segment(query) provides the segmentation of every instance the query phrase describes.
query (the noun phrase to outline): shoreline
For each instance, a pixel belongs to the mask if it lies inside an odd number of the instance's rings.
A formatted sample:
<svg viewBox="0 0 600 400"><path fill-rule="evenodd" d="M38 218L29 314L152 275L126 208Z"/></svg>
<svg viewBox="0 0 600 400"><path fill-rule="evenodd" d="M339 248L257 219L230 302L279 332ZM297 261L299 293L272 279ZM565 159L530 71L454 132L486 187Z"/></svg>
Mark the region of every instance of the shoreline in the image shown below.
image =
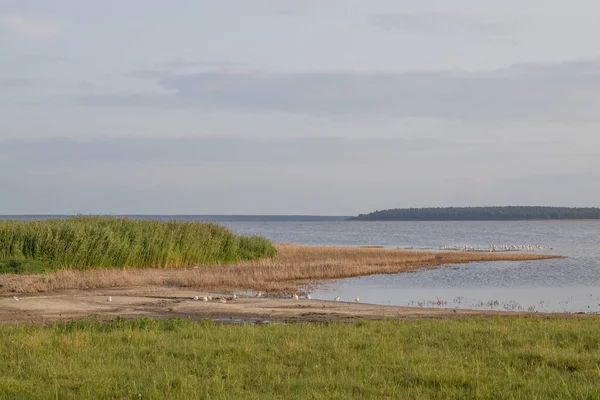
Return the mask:
<svg viewBox="0 0 600 400"><path fill-rule="evenodd" d="M0 324L44 323L59 320L96 317L102 319L146 317L159 318L179 317L200 320L204 318L242 321L311 322L364 319L446 318L459 316L574 315L578 314L550 314L516 311L499 311L429 308L379 305L303 299L292 300L291 293L303 294L313 285L331 280L380 274L391 274L411 272L473 262L540 260L564 258L556 255L517 253L436 252L369 247L354 247L304 246L289 244L276 244L277 255L271 258L228 265L194 266L183 268L149 269L112 269L77 271L67 270L44 274L28 275L8 274L0 275ZM232 302L230 293L236 292L262 292L269 295L261 298L242 296ZM215 300L206 303L192 300L196 296L201 297L215 292ZM224 304L219 301L220 296L227 299Z"/></svg>
<svg viewBox="0 0 600 400"><path fill-rule="evenodd" d="M478 262L542 260L565 258L559 255L499 252L422 251L371 247L307 246L288 244L276 244L277 255L272 258L264 258L257 261L245 261L232 264L190 266L182 268L151 268L64 270L43 274L0 274L0 293L33 293L72 289L88 289L122 287L165 286L217 291L249 290L280 294L302 293L305 288L317 282L379 274L392 274L437 268L448 265Z"/></svg>
<svg viewBox="0 0 600 400"><path fill-rule="evenodd" d="M83 290L67 290L43 294L31 294L18 296L16 301L12 295L0 295L0 325L21 325L32 324L36 325L68 320L82 320L93 318L104 321L114 320L119 317L128 319L144 317L155 319L181 318L196 321L208 319L218 322L231 323L323 323L335 321L376 320L401 320L424 319L511 317L550 318L598 318L597 314L573 313L551 313L516 311L499 311L391 306L306 299L241 297L234 300L228 295L177 288L157 287L140 287L136 288L122 288ZM200 300L193 300L194 296L208 296L213 295L213 300L206 303ZM226 304L220 302L221 297L227 298Z"/></svg>

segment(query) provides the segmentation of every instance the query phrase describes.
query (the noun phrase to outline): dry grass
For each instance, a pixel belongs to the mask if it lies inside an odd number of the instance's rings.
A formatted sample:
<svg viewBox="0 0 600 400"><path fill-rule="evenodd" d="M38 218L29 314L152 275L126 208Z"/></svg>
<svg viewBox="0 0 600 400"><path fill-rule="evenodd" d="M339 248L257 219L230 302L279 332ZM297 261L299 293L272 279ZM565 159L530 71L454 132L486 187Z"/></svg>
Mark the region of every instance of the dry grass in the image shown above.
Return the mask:
<svg viewBox="0 0 600 400"><path fill-rule="evenodd" d="M540 254L451 252L425 252L378 248L348 247L305 246L287 244L278 244L275 258L245 262L224 266L199 266L192 268L170 269L119 269L76 271L59 271L54 273L39 275L16 275L12 274L0 275L0 284L4 291L22 293L43 292L64 289L76 289L145 286L172 286L194 288L208 290L261 290L266 292L287 293L298 291L298 288L318 281L376 274L388 274L414 271L424 268L435 268L447 264L487 261L495 261L540 260L560 257Z"/></svg>

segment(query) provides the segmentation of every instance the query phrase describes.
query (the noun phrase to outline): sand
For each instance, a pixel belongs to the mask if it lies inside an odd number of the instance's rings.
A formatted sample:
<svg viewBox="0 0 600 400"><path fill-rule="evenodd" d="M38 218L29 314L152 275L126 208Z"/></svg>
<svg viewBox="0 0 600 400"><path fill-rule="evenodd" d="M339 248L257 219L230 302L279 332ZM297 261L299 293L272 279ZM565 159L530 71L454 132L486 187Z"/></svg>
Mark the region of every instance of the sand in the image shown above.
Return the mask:
<svg viewBox="0 0 600 400"><path fill-rule="evenodd" d="M202 292L186 289L162 287L140 287L136 288L122 288L79 290L67 290L49 293L18 295L16 301L13 294L4 294L0 296L0 324L44 324L62 320L83 319L93 317L103 320L111 320L120 317L128 318L145 317L163 319L173 317L187 318L193 320L211 319L216 321L261 323L270 322L323 322L339 320L370 320L393 319L508 316L515 315L576 317L582 314L550 314L523 312L441 309L374 305L354 303L273 297L242 297L232 300L230 295ZM194 296L202 297L209 294L213 297L212 301L193 300ZM227 299L226 304L220 301L221 297Z"/></svg>

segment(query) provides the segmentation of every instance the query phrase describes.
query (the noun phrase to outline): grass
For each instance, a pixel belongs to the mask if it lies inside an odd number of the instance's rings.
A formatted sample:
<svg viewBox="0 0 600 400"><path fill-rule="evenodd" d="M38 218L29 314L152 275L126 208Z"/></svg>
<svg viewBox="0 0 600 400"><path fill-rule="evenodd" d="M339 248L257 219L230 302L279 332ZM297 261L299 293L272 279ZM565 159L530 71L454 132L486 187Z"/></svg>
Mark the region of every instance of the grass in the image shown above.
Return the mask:
<svg viewBox="0 0 600 400"><path fill-rule="evenodd" d="M228 229L216 224L208 223L172 221L146 221L121 218L97 217L74 217L76 218L39 221L0 221L0 273L40 273L65 269L78 270L116 268L166 268L187 266L197 264L217 264L251 260L274 255L275 251L270 242L260 237L247 237L236 235Z"/></svg>
<svg viewBox="0 0 600 400"><path fill-rule="evenodd" d="M435 268L449 264L488 261L542 260L558 257L553 255L519 253L427 252L374 248L314 246L303 246L287 244L275 244L276 256L249 261L241 261L237 263L216 268L183 268L166 270L153 268L131 270L125 269L107 269L80 271L68 270L42 275L28 275L8 274L0 275L0 290L18 293L44 292L53 290L143 286L172 286L211 290L232 290L237 289L260 290L265 292L290 293L298 291L300 287L319 281L376 274L389 274L414 271L424 268Z"/></svg>
<svg viewBox="0 0 600 400"><path fill-rule="evenodd" d="M539 318L507 317L509 318L397 321L288 325L219 325L208 322L198 324L182 320L118 320L109 324L93 321L59 323L47 327L35 326L0 327L0 398L18 399L22 398L41 399L59 398L152 399L175 398L198 399L291 399L420 399L451 398L600 399L600 339L597 334L600 329L600 318Z"/></svg>

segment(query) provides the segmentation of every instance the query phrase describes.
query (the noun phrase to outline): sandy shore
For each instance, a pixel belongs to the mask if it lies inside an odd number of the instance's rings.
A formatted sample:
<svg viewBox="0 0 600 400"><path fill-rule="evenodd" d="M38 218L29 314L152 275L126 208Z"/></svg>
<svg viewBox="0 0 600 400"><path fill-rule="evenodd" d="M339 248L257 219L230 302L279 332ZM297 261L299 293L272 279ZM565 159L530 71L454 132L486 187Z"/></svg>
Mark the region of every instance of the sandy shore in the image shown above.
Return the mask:
<svg viewBox="0 0 600 400"><path fill-rule="evenodd" d="M100 319L143 317L159 318L180 317L198 320L206 318L231 321L240 320L253 322L268 321L326 321L344 319L368 319L506 315L516 315L512 312L470 311L446 309L432 309L386 306L300 299L294 300L285 293L302 293L304 289L315 283L327 280L369 275L411 272L426 268L438 268L453 264L477 262L535 260L539 262L560 256L541 254L531 254L436 252L409 251L397 249L285 245L279 244L275 258L229 265L195 266L184 268L152 269L66 270L45 274L30 275L8 274L0 275L0 324L43 323L59 320L87 318L94 316ZM270 297L244 297L231 301L231 295L223 295L227 300L224 304L220 300L221 295L213 294L214 300L209 302L193 301L194 296L202 297L210 292L250 291L266 291Z"/></svg>
<svg viewBox="0 0 600 400"><path fill-rule="evenodd" d="M433 309L375 305L302 299L241 297L231 301L231 296L212 293L213 300L206 303L198 300L192 300L194 296L203 296L211 293L185 289L158 287L142 287L140 288L122 288L79 290L68 290L51 293L18 295L15 300L14 295L1 295L0 300L0 324L42 324L60 320L80 319L94 317L103 320L110 320L120 316L126 318L142 317L159 318L181 317L196 320L208 319L230 322L243 321L259 323L264 322L321 322L337 320L347 320L366 319L370 320L420 318L447 318L471 316L504 316L525 315L541 317L557 316L566 317L580 317L586 315L568 314L546 314L540 313L469 310ZM227 298L226 304L220 301L221 297ZM109 295L112 301L108 301Z"/></svg>

